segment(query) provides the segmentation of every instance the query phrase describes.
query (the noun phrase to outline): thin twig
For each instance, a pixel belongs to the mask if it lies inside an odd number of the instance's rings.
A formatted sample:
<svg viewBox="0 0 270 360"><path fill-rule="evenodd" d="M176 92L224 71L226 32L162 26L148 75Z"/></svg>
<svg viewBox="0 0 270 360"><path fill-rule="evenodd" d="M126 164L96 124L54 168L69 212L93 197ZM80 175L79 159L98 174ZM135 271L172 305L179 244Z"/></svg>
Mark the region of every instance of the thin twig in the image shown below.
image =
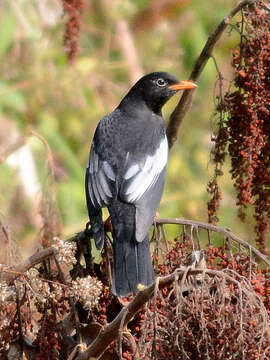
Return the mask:
<svg viewBox="0 0 270 360"><path fill-rule="evenodd" d="M254 3L259 0L244 0L234 7L227 16L223 18L223 19L214 31L210 35L204 47L195 64L192 72L190 75L189 79L196 82L199 78L209 59L216 44L234 16L246 6ZM190 109L193 96L194 90L185 90L179 102L170 117L169 122L167 128L167 135L170 148L172 147L174 143L177 139L178 133L179 128L187 111Z"/></svg>
<svg viewBox="0 0 270 360"><path fill-rule="evenodd" d="M250 250L254 254L263 261L269 266L270 266L270 262L269 258L247 242L238 237L228 229L216 226L209 223L200 222L192 220L189 220L181 218L158 218L154 221L159 224L169 224L188 225L192 227L196 226L206 230L216 232L221 234L229 238L239 244Z"/></svg>
<svg viewBox="0 0 270 360"><path fill-rule="evenodd" d="M24 337L23 336L23 326L21 312L21 303L19 295L19 291L16 285L15 284L16 297L17 315L19 330L19 341L18 341L20 348L20 356L22 356L23 350Z"/></svg>
<svg viewBox="0 0 270 360"><path fill-rule="evenodd" d="M17 265L16 265L2 269L1 268L0 277L0 281L5 281L9 286L13 281L31 268L38 264L57 253L57 251L54 247L50 247L45 249L36 251L34 254L24 261Z"/></svg>
<svg viewBox="0 0 270 360"><path fill-rule="evenodd" d="M119 359L121 360L123 359L122 354L122 343L123 329L126 317L128 313L128 307L125 307L124 310L125 310L123 314L123 316L121 320L118 332L119 342Z"/></svg>
<svg viewBox="0 0 270 360"><path fill-rule="evenodd" d="M0 218L0 226L6 241L6 243L9 243L9 237L7 227Z"/></svg>
<svg viewBox="0 0 270 360"><path fill-rule="evenodd" d="M153 299L154 305L153 323L154 327L153 346L153 352L156 359L157 356L156 352L157 338L157 295L159 288L159 277L157 277L155 281L155 286Z"/></svg>
<svg viewBox="0 0 270 360"><path fill-rule="evenodd" d="M183 231L185 231L185 226L196 226L199 228L205 229L208 233L210 231L214 232L219 233L232 240L239 244L240 246L244 246L246 248L259 258L267 265L270 267L270 262L269 258L247 242L238 237L228 229L216 226L208 223L200 222L194 220L190 220L181 218L156 218L155 221L158 224L170 224L183 225ZM56 255L57 250L53 246L45 249L39 250L27 259L21 263L17 265L11 267L7 267L1 268L0 277L0 281L4 281L10 284L17 278L25 272L36 265L40 263L44 260L52 256ZM84 231L83 231L68 240L71 241L81 240L86 237L89 238L88 234Z"/></svg>

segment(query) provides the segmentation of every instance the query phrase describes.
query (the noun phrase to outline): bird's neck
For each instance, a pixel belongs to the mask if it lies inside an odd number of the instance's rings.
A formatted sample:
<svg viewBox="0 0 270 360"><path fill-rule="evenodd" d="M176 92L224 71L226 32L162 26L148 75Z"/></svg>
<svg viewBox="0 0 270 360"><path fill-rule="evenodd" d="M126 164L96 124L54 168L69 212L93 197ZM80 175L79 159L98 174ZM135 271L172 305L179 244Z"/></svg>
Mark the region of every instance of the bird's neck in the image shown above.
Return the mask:
<svg viewBox="0 0 270 360"><path fill-rule="evenodd" d="M119 105L119 108L124 111L128 112L129 114L147 112L153 113L159 116L162 116L161 109L163 105L164 104L155 104L147 102L146 100L139 96L135 93L129 92L123 99Z"/></svg>

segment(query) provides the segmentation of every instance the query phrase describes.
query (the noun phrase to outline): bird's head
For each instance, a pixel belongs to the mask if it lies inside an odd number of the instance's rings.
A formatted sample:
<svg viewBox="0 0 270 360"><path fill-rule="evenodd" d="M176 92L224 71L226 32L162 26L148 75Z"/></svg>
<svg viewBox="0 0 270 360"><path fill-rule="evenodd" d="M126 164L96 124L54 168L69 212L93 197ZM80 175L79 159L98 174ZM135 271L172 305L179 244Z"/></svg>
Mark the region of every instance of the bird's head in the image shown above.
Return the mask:
<svg viewBox="0 0 270 360"><path fill-rule="evenodd" d="M152 111L156 113L160 113L162 106L176 93L181 90L185 90L192 89L197 87L197 85L190 81L180 81L172 75L165 72L154 72L149 74L142 77L131 89L127 96L127 97L135 99L143 100L146 104Z"/></svg>

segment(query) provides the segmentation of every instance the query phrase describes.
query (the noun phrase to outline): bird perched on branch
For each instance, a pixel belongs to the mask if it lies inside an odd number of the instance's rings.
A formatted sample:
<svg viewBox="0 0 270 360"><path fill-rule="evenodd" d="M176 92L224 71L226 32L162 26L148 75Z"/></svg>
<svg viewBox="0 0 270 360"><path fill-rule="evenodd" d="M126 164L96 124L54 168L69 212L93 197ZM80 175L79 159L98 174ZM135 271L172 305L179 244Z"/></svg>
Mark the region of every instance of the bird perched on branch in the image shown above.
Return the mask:
<svg viewBox="0 0 270 360"><path fill-rule="evenodd" d="M172 75L162 72L154 72L143 77L134 85L115 110L100 121L94 135L87 167L85 181L87 205L93 237L97 248L102 249L104 242L104 227L102 219L102 208L107 207L110 214L113 231L113 293L119 296L126 296L131 293L138 293L138 284L149 285L153 282L153 273L148 234L161 198L164 186L168 155L168 144L166 136L165 126L161 111L163 106L177 91L195 88L195 84L189 81L179 81Z"/></svg>

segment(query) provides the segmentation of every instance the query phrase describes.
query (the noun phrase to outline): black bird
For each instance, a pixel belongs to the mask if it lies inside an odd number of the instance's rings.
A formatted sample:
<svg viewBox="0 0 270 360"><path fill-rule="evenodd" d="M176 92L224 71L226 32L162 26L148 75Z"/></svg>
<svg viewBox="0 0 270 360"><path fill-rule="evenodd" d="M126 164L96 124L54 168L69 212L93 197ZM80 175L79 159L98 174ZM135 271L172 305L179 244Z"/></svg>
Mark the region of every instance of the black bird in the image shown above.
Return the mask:
<svg viewBox="0 0 270 360"><path fill-rule="evenodd" d="M179 81L173 76L164 72L155 72L142 77L132 88L113 112L101 119L95 132L90 152L85 181L87 205L93 235L97 248L102 249L104 241L104 227L102 219L102 207L107 207L110 213L113 230L113 293L119 296L126 296L132 292L138 292L138 284L149 285L153 282L153 271L149 245L148 233L152 223L163 192L168 156L168 146L164 122L161 111L164 104L179 90L196 88L195 84L189 81Z"/></svg>

